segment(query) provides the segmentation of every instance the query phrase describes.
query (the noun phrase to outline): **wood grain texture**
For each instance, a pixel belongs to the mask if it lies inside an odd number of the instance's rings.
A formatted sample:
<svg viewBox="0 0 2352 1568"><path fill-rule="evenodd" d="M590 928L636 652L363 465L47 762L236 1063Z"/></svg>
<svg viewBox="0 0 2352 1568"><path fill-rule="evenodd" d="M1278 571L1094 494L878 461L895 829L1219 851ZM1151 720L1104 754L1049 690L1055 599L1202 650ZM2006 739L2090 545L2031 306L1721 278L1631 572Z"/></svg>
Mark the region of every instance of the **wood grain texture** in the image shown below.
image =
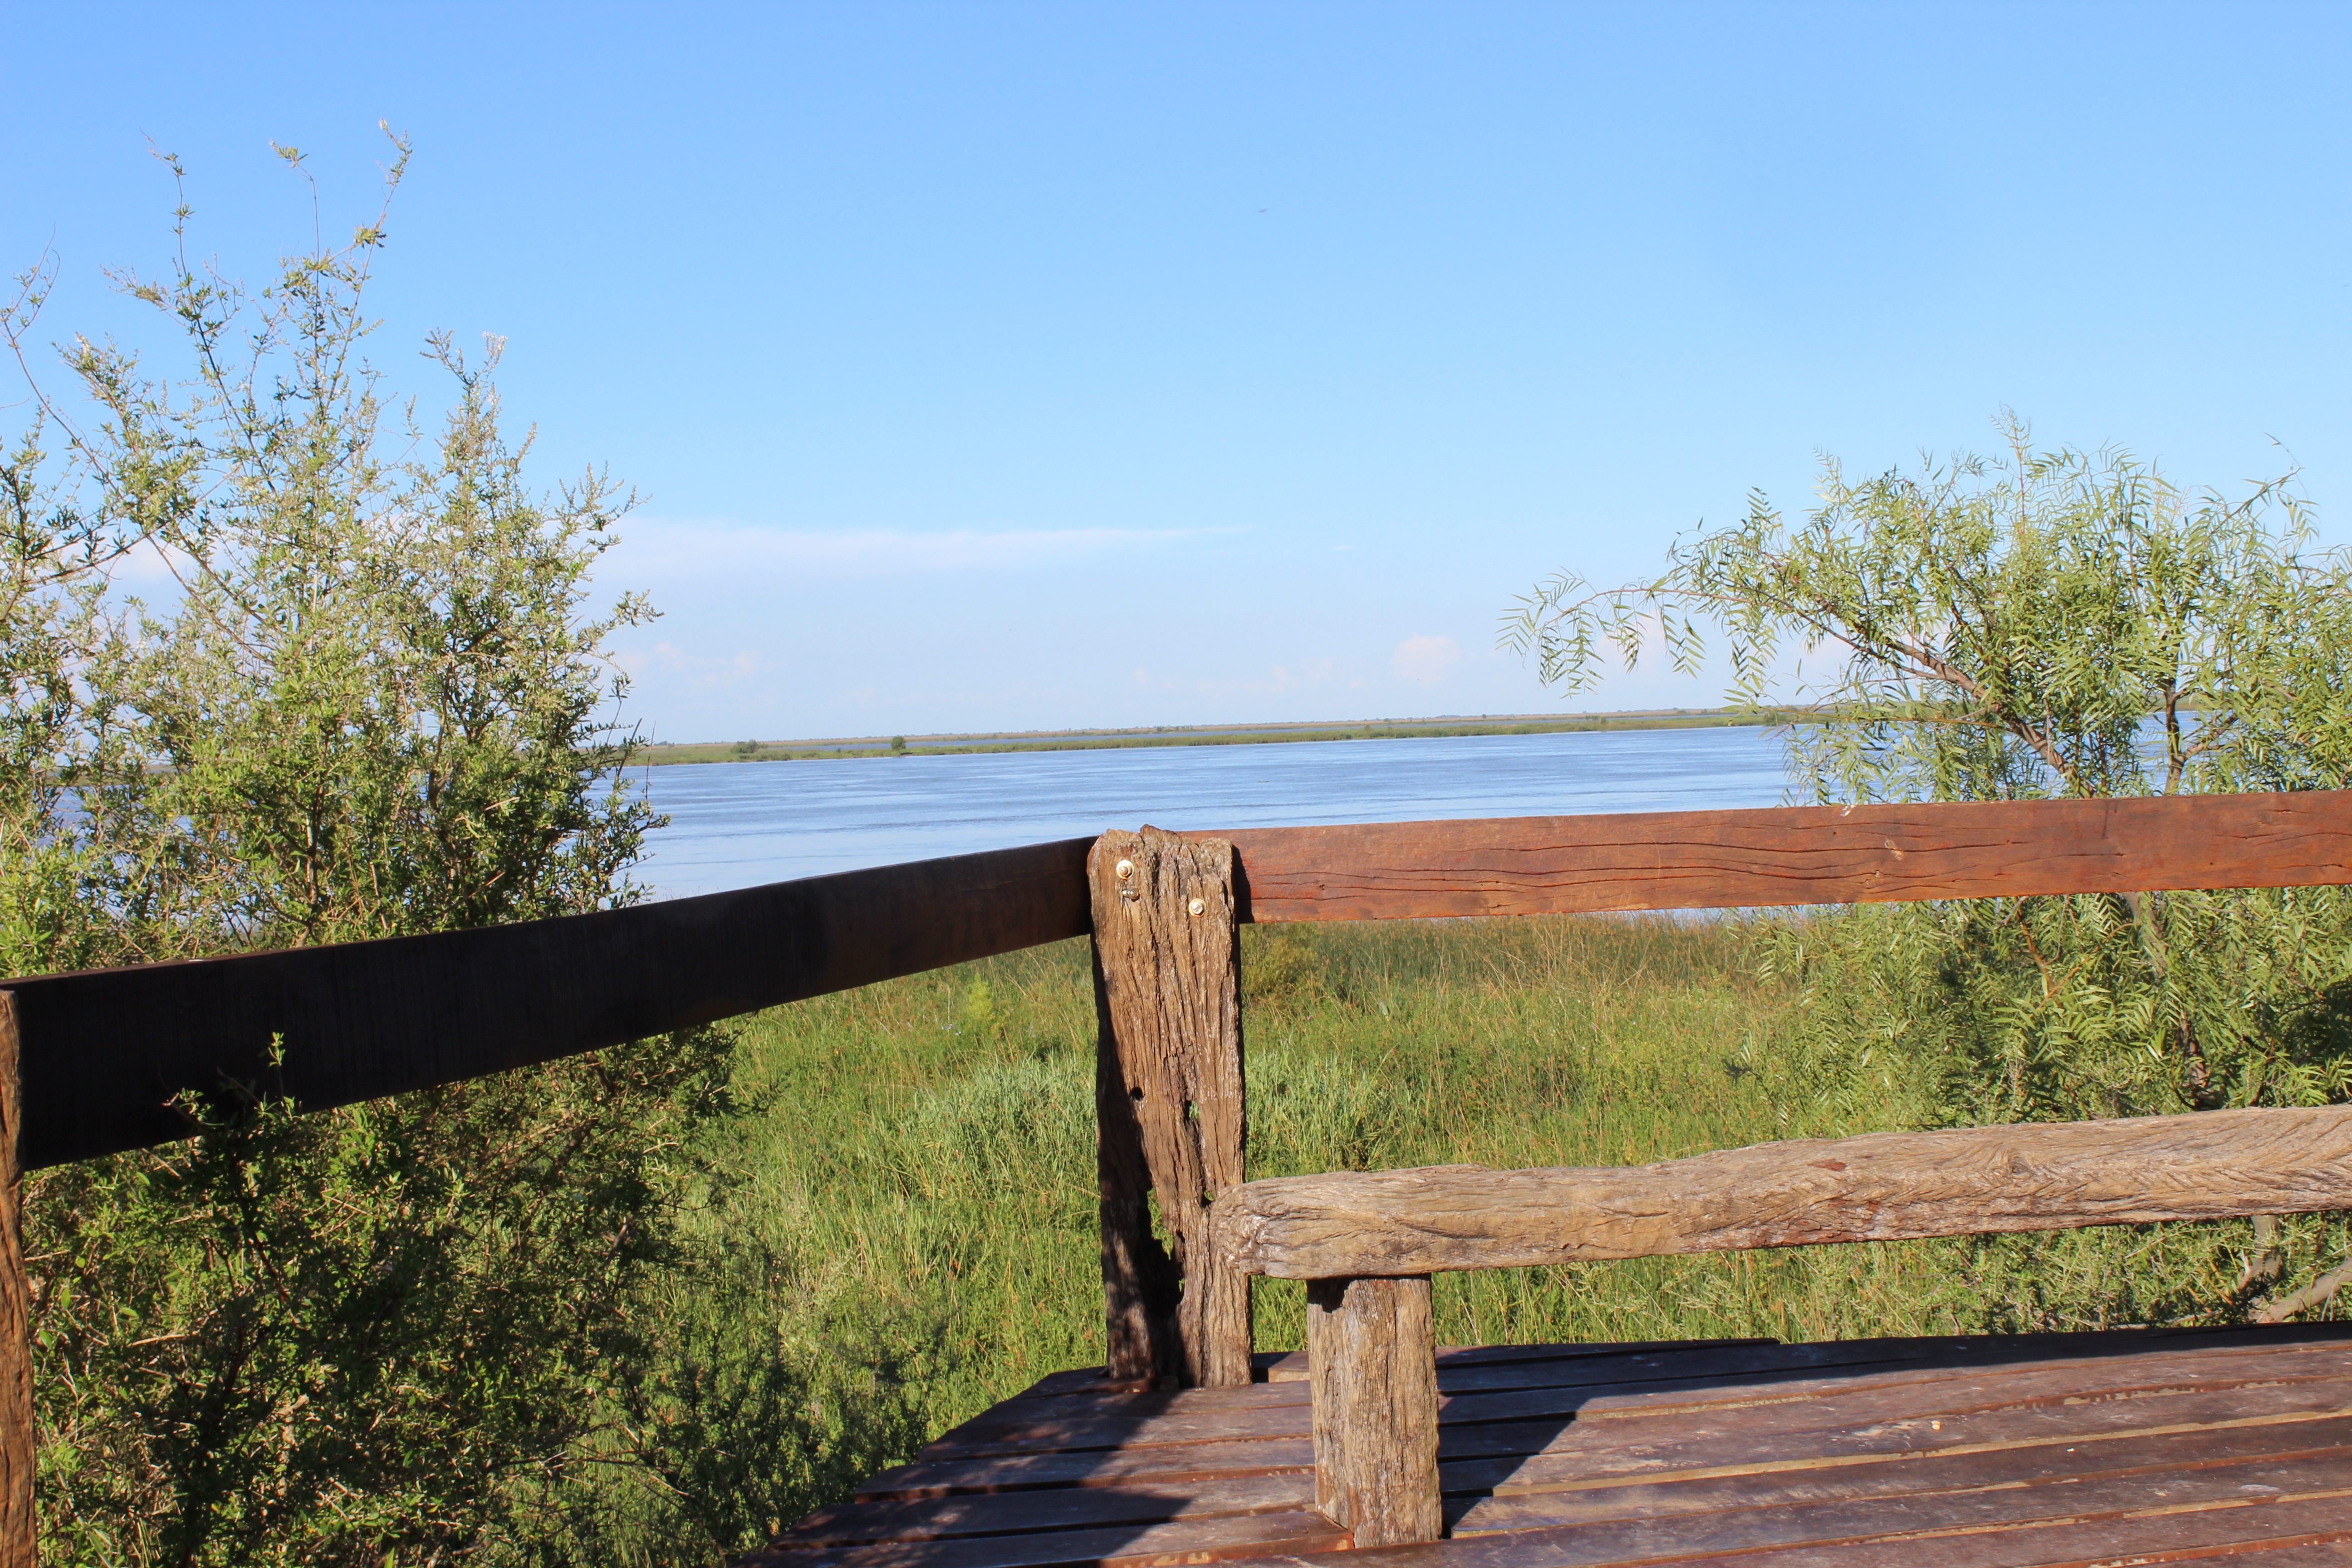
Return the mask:
<svg viewBox="0 0 2352 1568"><path fill-rule="evenodd" d="M2089 1479L2118 1480L2136 1476L2160 1477L2225 1466L2323 1462L2338 1474L2352 1475L2352 1422L2341 1418L2219 1429L2196 1428L2125 1437L2084 1447L2056 1435L2041 1443L1986 1451L1948 1450L1900 1461L1854 1466L1771 1469L1456 1500L1449 1511L1451 1534L1460 1536L1630 1519L1667 1519L1744 1510L1902 1499L1923 1493L1995 1488L2016 1489L2076 1485Z"/></svg>
<svg viewBox="0 0 2352 1568"><path fill-rule="evenodd" d="M2021 1399L2066 1399L2078 1390L2123 1398L2142 1397L2151 1384L2212 1389L2342 1379L2348 1352L2324 1336L2306 1342L2273 1339L2273 1331L2228 1335L2113 1336L2137 1350L2103 1355L2097 1335L1891 1340L1715 1349L1688 1356L1626 1356L1538 1386L1449 1394L1440 1374L1440 1460L1581 1447L1586 1436L1629 1420L1671 1442L1676 1419L1777 1432L1801 1413L1811 1426L1838 1426L1847 1418L1822 1402L1876 1397L1878 1419L1894 1419L1906 1406L1948 1412ZM1018 1398L983 1413L926 1446L925 1460L990 1460L1066 1451L1091 1464L1108 1450L1143 1464L1150 1448L1244 1447L1308 1435L1308 1386L1287 1384L1079 1401ZM2040 1367L2032 1384L2017 1384L2013 1373Z"/></svg>
<svg viewBox="0 0 2352 1568"><path fill-rule="evenodd" d="M1139 832L1113 832L1097 838L1086 864L1095 929L1095 970L1103 1026L1097 1058L1098 1156L1109 1373L1114 1377L1139 1375L1143 1367L1174 1372L1186 1385L1234 1388L1251 1382L1249 1283L1210 1246L1210 1204L1245 1175L1243 1046L1232 847L1219 839L1186 839L1147 826ZM1181 1291L1174 1303L1174 1342L1165 1344L1166 1289L1137 1175L1139 1163L1157 1198Z"/></svg>
<svg viewBox="0 0 2352 1568"><path fill-rule="evenodd" d="M1698 1252L2318 1211L2352 1206L2352 1106L2315 1110L2256 1109L2067 1124L2033 1124L1769 1143L1641 1167L1498 1171L1465 1165L1277 1179L1247 1184L1219 1198L1215 1213L1216 1244L1242 1270L1303 1279L1529 1266Z"/></svg>
<svg viewBox="0 0 2352 1568"><path fill-rule="evenodd" d="M738 1568L1164 1568L1314 1552L1347 1550L1348 1532L1312 1510L1097 1529L995 1535L963 1540L875 1542L828 1548L774 1548L737 1559Z"/></svg>
<svg viewBox="0 0 2352 1568"><path fill-rule="evenodd" d="M2189 1561L2247 1551L2300 1568L2352 1507L2352 1333L2324 1324L2215 1331L1951 1337L1792 1345L1545 1346L1553 1366L1457 1352L1439 1436L1507 1458L1441 1460L1437 1473L1454 1540L1385 1548L1391 1568L1565 1568L1711 1562L1748 1568L1874 1568L1891 1561L1937 1568ZM1234 1556L1295 1556L1316 1528L1347 1533L1308 1508L1313 1444L1297 1384L1149 1393L1077 1390L1050 1381L958 1428L961 1435L1073 1446L966 1458L929 1458L869 1481L853 1503L810 1516L768 1561L807 1568L1003 1568L1111 1561L1143 1568ZM1558 1387L1497 1388L1492 1378L1556 1377ZM1540 1407L1550 1420L1496 1420Z"/></svg>
<svg viewBox="0 0 2352 1568"><path fill-rule="evenodd" d="M1083 871L1086 839L837 874L538 922L227 958L11 980L24 1046L25 1129L21 1153L26 1169L168 1142L187 1131L169 1102L182 1092L215 1093L230 1079L283 1091L306 1109L325 1108L540 1062L795 1000L1087 932L1090 924ZM267 1062L272 1035L284 1038L283 1069Z"/></svg>
<svg viewBox="0 0 2352 1568"><path fill-rule="evenodd" d="M1016 1493L1066 1488L1142 1486L1156 1488L1272 1475L1311 1477L1314 1469L1311 1438L1302 1419L1295 1437L1159 1446L1133 1450L1051 1451L967 1458L921 1459L881 1473L858 1486L856 1498L897 1499L976 1493Z"/></svg>
<svg viewBox="0 0 2352 1568"><path fill-rule="evenodd" d="M1992 1461L2009 1454L2061 1455L2069 1475L2131 1466L2134 1444L2182 1439L2199 1455L2225 1449L2302 1452L2352 1444L2352 1406L2340 1382L2292 1388L2273 1405L2259 1385L2221 1391L2117 1395L2089 1411L2057 1400L2031 1409L1934 1415L1922 1412L1875 1425L1859 1417L1843 1427L1773 1429L1758 1423L1727 1423L1724 1432L1698 1432L1679 1443L1655 1442L1645 1431L1617 1434L1641 1445L1638 1453L1601 1448L1540 1455L1510 1468L1506 1480L1486 1487L1480 1479L1503 1468L1499 1461L1440 1466L1440 1488L1450 1495L1526 1501L1515 1529L1550 1508L1558 1522L1572 1522L1591 1494L1648 1487L1673 1510L1683 1497L1789 1499L1816 1478L1898 1491L1927 1461L1958 1458ZM1509 1516L1513 1510L1491 1510L1489 1520Z"/></svg>
<svg viewBox="0 0 2352 1568"><path fill-rule="evenodd" d="M2281 794L1581 816L1233 830L1245 889L1244 919L1260 921L1336 921L1793 905L2202 888L2280 887L2352 882L2352 791Z"/></svg>
<svg viewBox="0 0 2352 1568"><path fill-rule="evenodd" d="M1431 1285L1428 1278L1318 1279L1307 1288L1307 1314L1316 1467L1316 1506L1349 1529L1359 1549L1435 1541L1444 1531L1437 1477L1438 1411Z"/></svg>
<svg viewBox="0 0 2352 1568"><path fill-rule="evenodd" d="M885 1501L868 1498L818 1510L771 1542L775 1546L831 1546L877 1541L934 1540L1303 1510L1313 1507L1311 1475L1292 1473L1233 1479L1173 1487L1066 1486L1048 1492L988 1493Z"/></svg>
<svg viewBox="0 0 2352 1568"><path fill-rule="evenodd" d="M2340 1491L2263 1500L2242 1495L2168 1507L2142 1482L2146 1508L2116 1507L2108 1498L2075 1515L2016 1519L2007 1522L1926 1527L1927 1509L1902 1518L1874 1503L1849 1510L1845 1519L1807 1510L1748 1513L1744 1540L1703 1535L1682 1523L1615 1530L1575 1526L1463 1538L1392 1550L1380 1560L1382 1568L1622 1568L1672 1563L1676 1568L2118 1568L2215 1560L2263 1568L2296 1559L2257 1556L2352 1542L2352 1510ZM1361 1563L1335 1552L1302 1555L1283 1568L1362 1568ZM1872 1528L1872 1513L1887 1514L1884 1528Z"/></svg>
<svg viewBox="0 0 2352 1568"><path fill-rule="evenodd" d="M1152 1177L1146 1156L1142 1124L1126 1085L1098 942L1091 971L1097 1019L1096 1088L1099 1268L1104 1293L1106 1359L1102 1380L1117 1387L1141 1388L1179 1378L1182 1357L1177 1315L1181 1289L1178 1267L1156 1232L1152 1220Z"/></svg>
<svg viewBox="0 0 2352 1568"><path fill-rule="evenodd" d="M1435 1360L1441 1388L1452 1393L1459 1387L1540 1385L1566 1379L1570 1369L1647 1352L1683 1352L1725 1346L1777 1346L1780 1341L1750 1337L1667 1341L1474 1346L1437 1346ZM1253 1362L1267 1383L1306 1382L1309 1372L1307 1354L1303 1350L1286 1353L1256 1352Z"/></svg>
<svg viewBox="0 0 2352 1568"><path fill-rule="evenodd" d="M32 1374L31 1293L24 1254L18 1148L22 1131L19 1034L13 997L0 991L0 1568L35 1568L38 1555Z"/></svg>

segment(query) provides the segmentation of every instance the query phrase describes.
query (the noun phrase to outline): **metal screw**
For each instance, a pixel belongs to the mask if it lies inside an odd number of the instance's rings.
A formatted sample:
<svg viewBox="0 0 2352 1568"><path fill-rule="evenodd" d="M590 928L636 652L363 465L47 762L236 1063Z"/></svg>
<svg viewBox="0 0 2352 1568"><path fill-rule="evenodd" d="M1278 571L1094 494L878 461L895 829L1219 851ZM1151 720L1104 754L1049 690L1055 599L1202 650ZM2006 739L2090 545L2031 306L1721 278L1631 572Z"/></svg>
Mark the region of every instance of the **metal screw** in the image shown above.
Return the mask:
<svg viewBox="0 0 2352 1568"><path fill-rule="evenodd" d="M1131 878L1134 870L1133 863L1129 860L1122 859L1116 864L1116 874L1118 879L1124 880Z"/></svg>
<svg viewBox="0 0 2352 1568"><path fill-rule="evenodd" d="M1194 898L1190 900L1189 910L1191 914L1197 917L1202 914L1205 909L1204 900L1199 898Z"/></svg>

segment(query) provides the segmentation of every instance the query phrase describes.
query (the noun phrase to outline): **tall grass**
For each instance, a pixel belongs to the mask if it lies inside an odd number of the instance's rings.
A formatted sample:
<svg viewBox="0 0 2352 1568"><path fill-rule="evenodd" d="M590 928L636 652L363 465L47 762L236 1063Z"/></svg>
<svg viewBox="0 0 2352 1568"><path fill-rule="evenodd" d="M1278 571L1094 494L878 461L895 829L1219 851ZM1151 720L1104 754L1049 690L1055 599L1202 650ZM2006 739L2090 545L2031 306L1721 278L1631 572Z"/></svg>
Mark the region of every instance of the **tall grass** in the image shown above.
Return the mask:
<svg viewBox="0 0 2352 1568"><path fill-rule="evenodd" d="M739 1078L745 1102L720 1149L732 1179L713 1187L698 1216L709 1262L669 1286L676 1344L637 1429L621 1435L635 1459L572 1528L581 1538L609 1530L604 1560L677 1560L686 1540L740 1548L1050 1371L1102 1360L1091 1091L1096 1027L1085 943L1067 942L774 1010L742 1027ZM1496 1165L1636 1163L1812 1131L1788 1048L1796 994L1756 977L1751 931L1738 921L1545 920L1246 929L1244 959L1252 1176L1461 1162ZM2003 1283L2021 1262L1993 1243L1932 1242L1709 1256L1442 1276L1435 1294L1441 1342L1478 1343L1756 1335L1791 1339L1960 1331L2036 1322ZM1301 1343L1303 1289L1293 1281L1257 1282L1257 1347L1286 1350ZM2035 1253L2032 1268L2127 1267L2112 1238L2080 1253Z"/></svg>

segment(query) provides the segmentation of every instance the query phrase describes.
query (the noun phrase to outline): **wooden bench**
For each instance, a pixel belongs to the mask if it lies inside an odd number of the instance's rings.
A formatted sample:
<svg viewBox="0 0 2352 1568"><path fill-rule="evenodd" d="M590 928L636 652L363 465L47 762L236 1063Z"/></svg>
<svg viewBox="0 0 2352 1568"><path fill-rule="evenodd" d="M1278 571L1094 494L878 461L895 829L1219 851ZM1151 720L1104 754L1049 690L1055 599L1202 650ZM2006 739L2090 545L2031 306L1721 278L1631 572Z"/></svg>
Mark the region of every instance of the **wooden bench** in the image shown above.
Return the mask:
<svg viewBox="0 0 2352 1568"><path fill-rule="evenodd" d="M2333 1210L2352 1205L2352 1107L2225 1110L2181 1116L1777 1142L1637 1168L1497 1170L1456 1166L1266 1180L1230 1189L1213 1203L1213 1246L1234 1273L1307 1280L1317 1504L1361 1547L1434 1541L1444 1531L1438 1468L1438 1391L1429 1276L1440 1272L1827 1243L1887 1240Z"/></svg>
<svg viewBox="0 0 2352 1568"><path fill-rule="evenodd" d="M2344 795L2317 795L1862 807L1398 825L1202 836L1106 834L1088 860L1105 1028L1099 1094L1110 1377L1169 1374L1198 1387L1237 1386L1250 1363L1248 1279L1260 1275L1307 1280L1317 1506L1361 1548L1435 1541L1444 1531L1430 1276L1436 1272L1704 1251L2305 1212L2352 1206L2352 1109L2260 1110L1767 1145L1633 1170L1491 1171L1464 1166L1243 1183L1239 993L1229 953L1235 920L1412 918L2317 885L2352 880ZM1145 1192L1157 1195L1176 1268L1153 1257Z"/></svg>

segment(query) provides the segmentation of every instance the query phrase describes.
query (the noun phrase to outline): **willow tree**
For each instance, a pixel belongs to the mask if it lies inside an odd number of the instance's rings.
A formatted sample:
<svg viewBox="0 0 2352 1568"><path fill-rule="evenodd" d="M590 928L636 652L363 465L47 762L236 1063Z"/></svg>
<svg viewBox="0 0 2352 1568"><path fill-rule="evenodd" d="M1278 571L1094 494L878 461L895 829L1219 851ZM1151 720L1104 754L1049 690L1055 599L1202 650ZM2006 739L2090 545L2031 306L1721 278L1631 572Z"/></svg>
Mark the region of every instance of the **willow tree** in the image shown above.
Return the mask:
<svg viewBox="0 0 2352 1568"><path fill-rule="evenodd" d="M123 292L152 308L182 370L163 377L110 342L62 343L62 396L35 366L37 421L7 462L0 639L6 672L0 961L12 973L391 935L579 912L635 900L627 873L655 817L621 778L633 740L611 717L623 689L604 654L610 634L649 613L638 599L591 615L588 575L629 501L597 472L544 494L524 484L524 449L503 437L489 353L471 365L445 337L426 344L449 392L437 419L388 405L368 361L364 295L385 222L288 257L257 292L188 260L184 203L177 253L158 276L119 275ZM58 1562L438 1562L551 1534L543 1516L645 1350L639 1288L678 1248L677 1214L698 1171L689 1136L725 1096L725 1041L709 1032L372 1104L296 1117L252 1084L182 1104L197 1136L170 1147L45 1171L28 1184L44 1534ZM171 591L142 603L116 568L134 552L171 572ZM24 359L43 279L32 279L6 322Z"/></svg>
<svg viewBox="0 0 2352 1568"><path fill-rule="evenodd" d="M2012 419L2002 453L1855 479L1826 460L1814 508L1793 521L1755 494L1741 520L1675 541L1658 576L1605 592L1568 573L1538 584L1507 613L1501 637L1562 692L1578 692L1659 642L1675 668L1694 675L1720 648L1736 705L1798 713L1784 729L1794 797L1820 802L2008 799L2342 787L2352 784L2352 561L2318 547L2292 474L2229 495L2187 492L2123 452L2038 451ZM1771 962L1808 985L1809 1049L1795 1079L1832 1126L1893 1120L1926 1126L2342 1100L2352 1089L2352 900L2324 889L1979 900L1865 909L1781 925ZM2037 1311L2063 1320L2279 1309L2344 1241L2336 1223L2315 1219L2286 1233L2269 1224L2234 1268L2181 1240L2165 1265L2078 1279Z"/></svg>

